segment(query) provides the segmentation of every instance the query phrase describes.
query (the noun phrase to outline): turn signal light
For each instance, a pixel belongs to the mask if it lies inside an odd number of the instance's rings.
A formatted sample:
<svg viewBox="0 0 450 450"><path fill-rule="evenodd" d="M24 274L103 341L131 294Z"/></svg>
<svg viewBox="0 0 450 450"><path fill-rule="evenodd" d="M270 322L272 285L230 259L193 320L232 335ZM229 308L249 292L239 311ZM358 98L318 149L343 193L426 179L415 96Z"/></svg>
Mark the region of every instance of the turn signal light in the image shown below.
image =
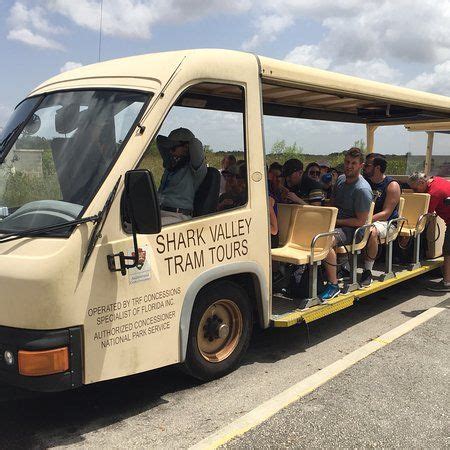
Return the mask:
<svg viewBox="0 0 450 450"><path fill-rule="evenodd" d="M18 353L18 358L19 374L26 376L38 376L49 375L64 372L69 369L69 354L67 346L62 348L42 351L30 351L20 350Z"/></svg>

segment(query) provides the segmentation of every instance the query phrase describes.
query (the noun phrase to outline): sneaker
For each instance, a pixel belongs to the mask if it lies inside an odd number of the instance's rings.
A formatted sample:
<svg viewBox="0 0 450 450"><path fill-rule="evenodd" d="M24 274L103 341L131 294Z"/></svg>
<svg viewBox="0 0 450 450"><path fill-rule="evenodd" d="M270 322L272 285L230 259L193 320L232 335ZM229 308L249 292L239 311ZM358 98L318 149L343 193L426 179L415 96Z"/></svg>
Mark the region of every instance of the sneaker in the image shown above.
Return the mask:
<svg viewBox="0 0 450 450"><path fill-rule="evenodd" d="M335 297L341 293L341 291L338 285L337 284L327 283L325 290L321 293L318 296L322 303L324 303L329 300Z"/></svg>
<svg viewBox="0 0 450 450"><path fill-rule="evenodd" d="M338 281L350 280L350 271L343 267L339 270L337 275Z"/></svg>
<svg viewBox="0 0 450 450"><path fill-rule="evenodd" d="M365 288L370 286L372 284L373 280L371 271L367 269L366 268L363 272L359 283L361 288Z"/></svg>
<svg viewBox="0 0 450 450"><path fill-rule="evenodd" d="M427 287L428 290L436 292L450 292L450 283L445 283L444 280L442 280L438 283L434 283L434 284Z"/></svg>

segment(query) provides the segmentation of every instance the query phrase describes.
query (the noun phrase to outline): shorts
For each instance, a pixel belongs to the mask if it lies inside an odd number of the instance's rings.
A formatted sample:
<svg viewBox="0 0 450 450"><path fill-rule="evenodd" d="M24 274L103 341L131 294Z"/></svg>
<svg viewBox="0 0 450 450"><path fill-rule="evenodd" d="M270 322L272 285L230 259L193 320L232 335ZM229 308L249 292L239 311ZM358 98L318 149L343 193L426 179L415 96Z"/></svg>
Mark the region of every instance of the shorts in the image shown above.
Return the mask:
<svg viewBox="0 0 450 450"><path fill-rule="evenodd" d="M341 227L333 230L339 234L336 238L337 242L337 246L351 245L353 243L353 239L356 228L350 227ZM358 235L356 240L356 244L360 242L363 237L364 233L364 230L359 230Z"/></svg>
<svg viewBox="0 0 450 450"><path fill-rule="evenodd" d="M387 235L387 226L388 222L386 221L377 221L373 223L373 224L377 230L380 238L385 239ZM396 229L395 223L391 225L390 237L392 237L393 233L395 233Z"/></svg>
<svg viewBox="0 0 450 450"><path fill-rule="evenodd" d="M450 224L447 224L446 228L444 241L443 246L443 255L445 256L449 256L450 254Z"/></svg>

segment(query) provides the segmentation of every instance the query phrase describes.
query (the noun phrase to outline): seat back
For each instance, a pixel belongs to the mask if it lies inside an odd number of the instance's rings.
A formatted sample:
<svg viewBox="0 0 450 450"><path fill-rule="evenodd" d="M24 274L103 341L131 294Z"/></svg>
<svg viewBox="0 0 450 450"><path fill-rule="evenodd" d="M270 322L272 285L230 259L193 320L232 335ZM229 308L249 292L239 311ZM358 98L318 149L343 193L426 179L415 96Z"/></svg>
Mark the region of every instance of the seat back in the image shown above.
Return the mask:
<svg viewBox="0 0 450 450"><path fill-rule="evenodd" d="M195 193L194 204L194 210L193 215L196 217L210 214L217 211L220 186L220 173L216 168L208 167L206 176Z"/></svg>
<svg viewBox="0 0 450 450"><path fill-rule="evenodd" d="M385 239L380 239L381 244L386 244L396 239L399 233L399 232L403 227L404 222L403 221L399 221L395 224L396 226L395 228L394 224L389 231ZM404 217L404 211L405 199L401 196L399 201L398 208L398 216L399 218Z"/></svg>
<svg viewBox="0 0 450 450"><path fill-rule="evenodd" d="M407 222L404 226L415 230L417 222L419 218L422 214L426 214L428 211L430 200L430 195L425 193L402 193L402 198L404 198L404 204L403 211L401 215L406 218ZM426 220L423 220L416 232L421 233L424 229L426 224Z"/></svg>
<svg viewBox="0 0 450 450"><path fill-rule="evenodd" d="M363 237L360 241L356 240L356 247L358 248L362 248L366 245L370 235L371 229L370 227L367 227L364 231ZM375 204L376 203L372 202L370 207L368 216L366 221L366 225L371 224L373 219L373 215Z"/></svg>
<svg viewBox="0 0 450 450"><path fill-rule="evenodd" d="M289 236L291 227L293 226L295 215L298 208L302 208L302 205L288 204L283 204L279 203L277 206L278 208L278 212L277 217L278 227L279 245L281 246L285 244Z"/></svg>
<svg viewBox="0 0 450 450"><path fill-rule="evenodd" d="M338 212L337 208L331 207L311 206L307 205L296 209L293 225L291 229L287 244L292 247L301 250L310 251L313 238L320 233L334 231ZM332 236L319 239L316 245L316 252L331 249Z"/></svg>

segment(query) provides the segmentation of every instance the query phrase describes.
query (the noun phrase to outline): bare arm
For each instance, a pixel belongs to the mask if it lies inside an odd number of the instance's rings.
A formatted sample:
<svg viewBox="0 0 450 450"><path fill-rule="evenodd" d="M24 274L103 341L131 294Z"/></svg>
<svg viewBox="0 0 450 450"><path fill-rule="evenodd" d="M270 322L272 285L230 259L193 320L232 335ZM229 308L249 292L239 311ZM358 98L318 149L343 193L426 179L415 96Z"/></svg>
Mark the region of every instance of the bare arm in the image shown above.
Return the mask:
<svg viewBox="0 0 450 450"><path fill-rule="evenodd" d="M336 226L341 227L345 226L346 227L350 227L357 228L366 224L367 219L369 214L369 211L364 212L356 212L356 218L338 219L336 222Z"/></svg>
<svg viewBox="0 0 450 450"><path fill-rule="evenodd" d="M274 208L275 202L273 198L269 196L269 201L270 209L269 207L270 217L270 229L271 235L276 235L278 232L278 227L277 218L275 214Z"/></svg>
<svg viewBox="0 0 450 450"><path fill-rule="evenodd" d="M296 195L296 194L292 192L288 192L287 194L287 198L293 203L295 203L301 205L307 205L308 203L303 200Z"/></svg>
<svg viewBox="0 0 450 450"><path fill-rule="evenodd" d="M193 138L189 144L190 164L193 175L195 180L194 184L196 191L204 179L207 173L207 169L203 147L202 143L197 139Z"/></svg>
<svg viewBox="0 0 450 450"><path fill-rule="evenodd" d="M388 186L386 192L386 197L385 201L383 205L383 210L373 215L373 222L378 221L387 221L398 204L399 204L401 192L400 185L396 182L391 182Z"/></svg>

